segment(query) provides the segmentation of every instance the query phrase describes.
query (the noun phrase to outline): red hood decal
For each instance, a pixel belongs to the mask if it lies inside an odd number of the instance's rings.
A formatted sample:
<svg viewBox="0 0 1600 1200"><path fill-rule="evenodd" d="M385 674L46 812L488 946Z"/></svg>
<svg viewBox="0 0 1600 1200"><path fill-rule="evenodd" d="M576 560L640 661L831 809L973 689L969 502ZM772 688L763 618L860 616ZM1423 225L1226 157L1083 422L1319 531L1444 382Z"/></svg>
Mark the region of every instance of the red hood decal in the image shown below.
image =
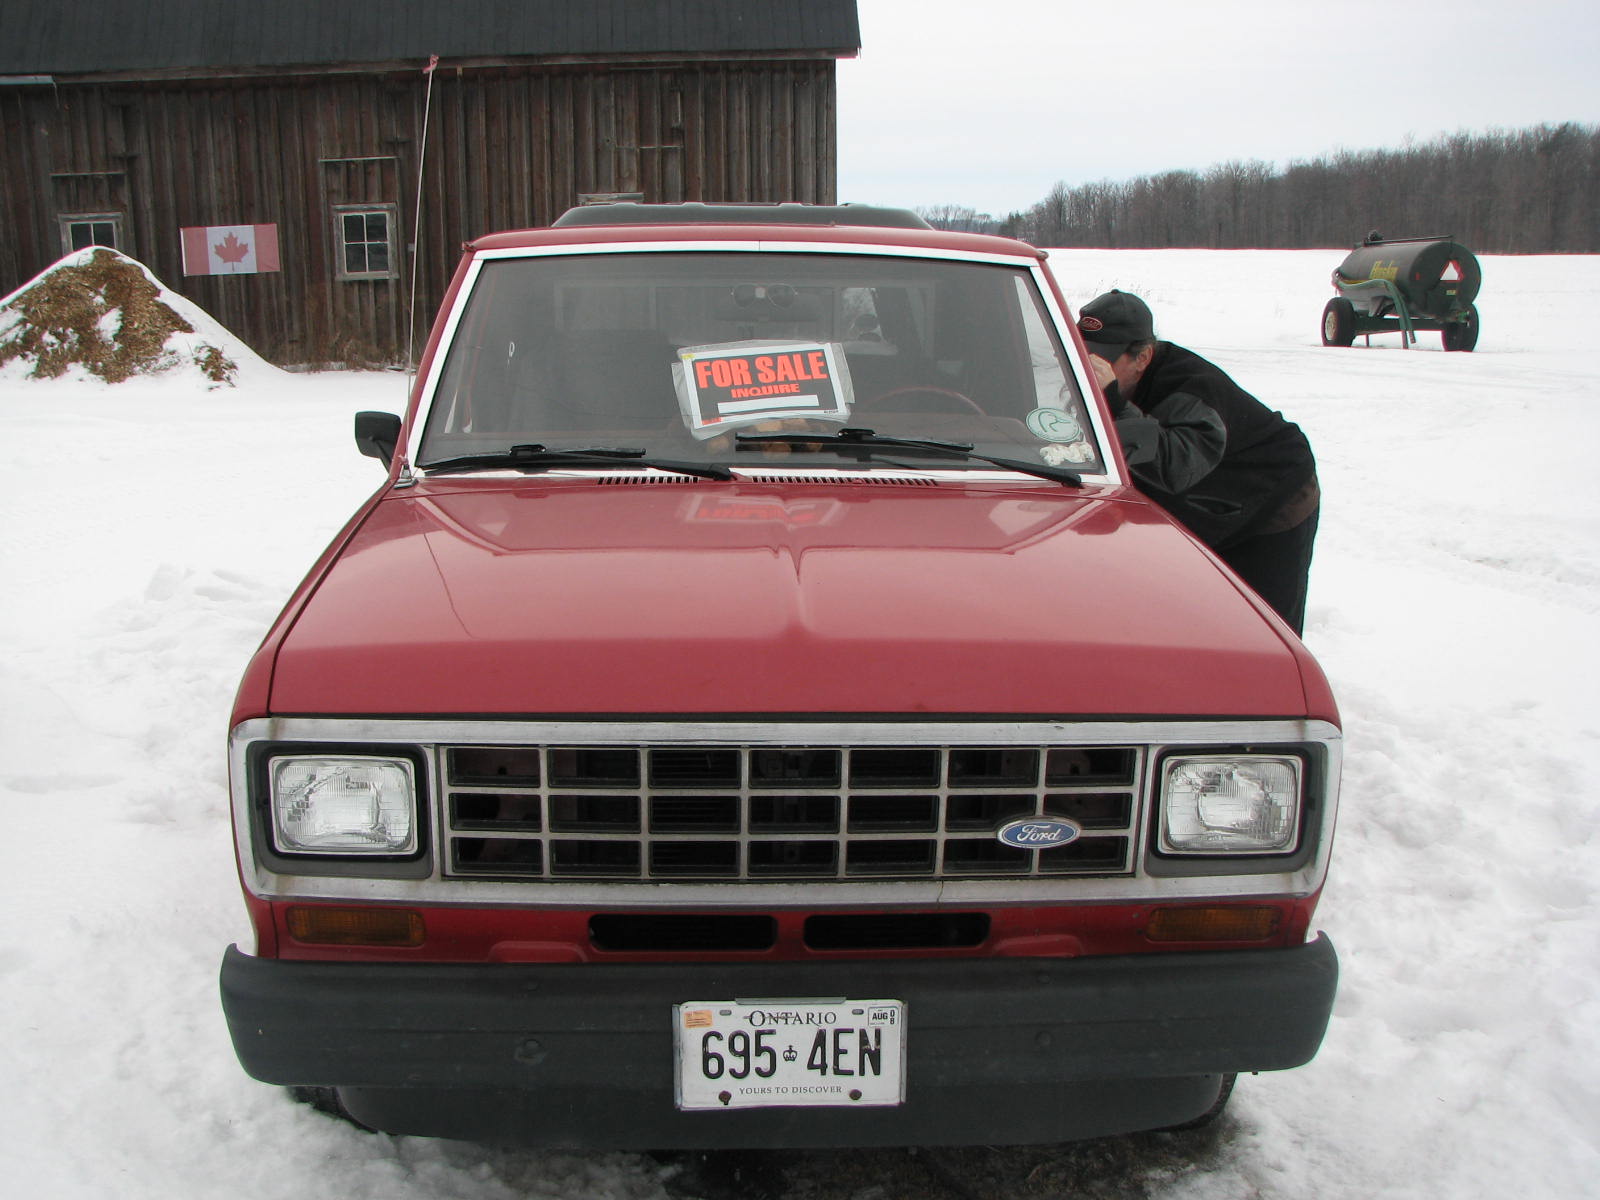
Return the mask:
<svg viewBox="0 0 1600 1200"><path fill-rule="evenodd" d="M464 480L420 485L379 503L316 589L278 649L270 707L280 713L420 714L916 713L1061 715L1305 715L1307 702L1298 656L1221 569L1161 514L1141 501L1031 487L626 483Z"/></svg>

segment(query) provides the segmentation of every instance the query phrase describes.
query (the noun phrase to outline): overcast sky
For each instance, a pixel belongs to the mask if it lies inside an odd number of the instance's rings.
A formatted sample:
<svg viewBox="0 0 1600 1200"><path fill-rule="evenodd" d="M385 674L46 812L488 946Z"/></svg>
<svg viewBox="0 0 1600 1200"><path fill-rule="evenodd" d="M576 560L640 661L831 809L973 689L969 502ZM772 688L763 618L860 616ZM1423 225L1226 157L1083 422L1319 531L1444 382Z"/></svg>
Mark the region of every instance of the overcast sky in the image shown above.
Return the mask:
<svg viewBox="0 0 1600 1200"><path fill-rule="evenodd" d="M862 54L839 64L839 200L912 206L958 204L999 216L1036 204L1058 179L1074 184L1254 158L1281 165L1346 149L1389 147L1463 130L1476 132L1566 121L1600 124L1600 4L1595 0L1350 0L1099 0L859 0Z"/></svg>

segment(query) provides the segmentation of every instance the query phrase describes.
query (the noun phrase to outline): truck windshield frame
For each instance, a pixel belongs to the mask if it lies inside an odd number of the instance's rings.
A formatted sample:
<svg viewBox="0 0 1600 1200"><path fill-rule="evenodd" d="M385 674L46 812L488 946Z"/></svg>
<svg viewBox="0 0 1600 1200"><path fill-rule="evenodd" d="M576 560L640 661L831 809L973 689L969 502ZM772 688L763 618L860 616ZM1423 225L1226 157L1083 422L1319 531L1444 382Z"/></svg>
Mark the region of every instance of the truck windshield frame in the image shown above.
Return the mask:
<svg viewBox="0 0 1600 1200"><path fill-rule="evenodd" d="M834 434L844 426L868 424L884 436L970 443L978 454L1073 471L1091 483L1115 471L1082 370L1063 338L1057 312L1028 264L843 251L831 246L803 252L699 247L690 250L504 255L479 259L452 316L451 348L431 378L414 459L422 469L517 444L538 444L556 451L600 444L639 447L657 458L746 469L785 465L836 471L872 469L870 461L845 463L824 448L774 442L754 457L737 449L735 434ZM952 459L926 464L930 472L995 472L994 462Z"/></svg>

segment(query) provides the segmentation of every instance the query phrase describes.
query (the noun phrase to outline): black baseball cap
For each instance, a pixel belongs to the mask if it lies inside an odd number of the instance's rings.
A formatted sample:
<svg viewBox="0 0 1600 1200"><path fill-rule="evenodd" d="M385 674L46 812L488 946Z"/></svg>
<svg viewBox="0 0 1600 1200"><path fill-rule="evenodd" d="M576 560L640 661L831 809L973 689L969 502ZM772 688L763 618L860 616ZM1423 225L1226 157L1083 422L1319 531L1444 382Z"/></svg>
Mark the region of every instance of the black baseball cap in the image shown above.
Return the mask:
<svg viewBox="0 0 1600 1200"><path fill-rule="evenodd" d="M1131 343L1154 340L1153 316L1147 305L1136 295L1114 289L1086 303L1080 310L1078 328L1090 352L1109 361L1119 358Z"/></svg>

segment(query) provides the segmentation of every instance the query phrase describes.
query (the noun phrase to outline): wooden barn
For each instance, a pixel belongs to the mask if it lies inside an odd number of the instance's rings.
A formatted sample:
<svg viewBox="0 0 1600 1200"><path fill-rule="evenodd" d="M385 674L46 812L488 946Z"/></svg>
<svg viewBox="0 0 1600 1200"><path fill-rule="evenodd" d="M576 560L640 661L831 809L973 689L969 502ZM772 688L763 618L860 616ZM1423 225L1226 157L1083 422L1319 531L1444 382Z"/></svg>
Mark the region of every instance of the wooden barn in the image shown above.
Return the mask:
<svg viewBox="0 0 1600 1200"><path fill-rule="evenodd" d="M835 201L836 63L860 47L855 0L278 0L75 0L0 0L0 295L9 292L74 248L103 243L137 258L276 363L386 364L406 358L413 272L419 345L465 240L492 230L547 224L575 203L619 195L651 201Z"/></svg>

